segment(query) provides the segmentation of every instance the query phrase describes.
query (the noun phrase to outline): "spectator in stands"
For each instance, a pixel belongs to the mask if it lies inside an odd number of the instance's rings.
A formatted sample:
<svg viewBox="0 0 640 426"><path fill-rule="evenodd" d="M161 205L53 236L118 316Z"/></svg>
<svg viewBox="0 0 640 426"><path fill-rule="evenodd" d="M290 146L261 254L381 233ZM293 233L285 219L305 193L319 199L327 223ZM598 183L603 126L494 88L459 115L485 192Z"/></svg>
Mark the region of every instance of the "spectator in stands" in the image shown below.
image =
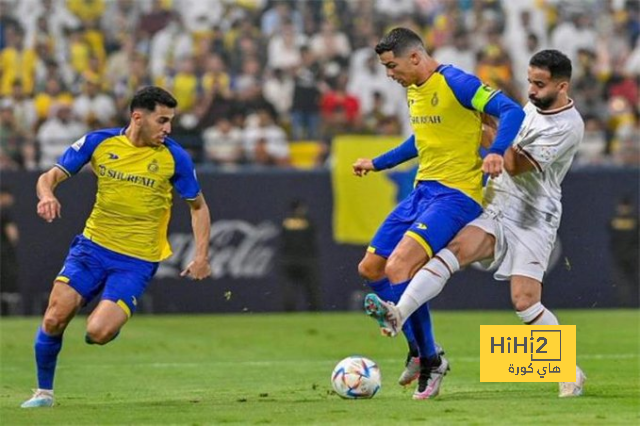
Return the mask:
<svg viewBox="0 0 640 426"><path fill-rule="evenodd" d="M84 27L79 27L69 30L68 35L68 43L66 55L68 58L74 77L75 82L89 66L89 61L92 52L91 47L87 42L85 38Z"/></svg>
<svg viewBox="0 0 640 426"><path fill-rule="evenodd" d="M52 105L58 102L64 102L69 103L73 102L73 97L66 89L62 87L62 84L55 76L47 77L46 85L44 91L35 95L34 104L38 120L38 124L41 124L49 115Z"/></svg>
<svg viewBox="0 0 640 426"><path fill-rule="evenodd" d="M149 70L154 81L177 72L177 68L182 60L186 58L191 58L193 54L193 39L191 34L184 26L181 18L178 13L171 13L171 18L167 25L155 34L151 39L149 55L150 61L149 66Z"/></svg>
<svg viewBox="0 0 640 426"><path fill-rule="evenodd" d="M578 147L578 150L574 164L578 166L599 164L604 162L607 145L605 134L605 127L603 122L596 116L584 116L585 132L582 140Z"/></svg>
<svg viewBox="0 0 640 426"><path fill-rule="evenodd" d="M215 126L207 128L203 133L204 145L204 154L207 162L227 168L231 168L238 165L244 161L244 143L242 130L234 127L231 121L228 117L222 116L218 118Z"/></svg>
<svg viewBox="0 0 640 426"><path fill-rule="evenodd" d="M132 57L130 72L118 81L113 89L120 123L125 123L128 118L126 115L126 107L129 103L134 93L140 88L145 86L149 86L153 84L148 68L148 62L142 54L137 53Z"/></svg>
<svg viewBox="0 0 640 426"><path fill-rule="evenodd" d="M272 36L268 44L267 65L272 69L278 68L286 70L293 69L300 65L301 61L301 48L306 42L306 38L303 34L295 32L295 28L291 22L285 21L280 32Z"/></svg>
<svg viewBox="0 0 640 426"><path fill-rule="evenodd" d="M293 98L291 112L291 119L293 139L296 140L308 139L313 140L319 140L320 136L320 106L321 90L325 87L321 79L321 74L320 67L312 53L304 46L301 50L302 62L295 72Z"/></svg>
<svg viewBox="0 0 640 426"><path fill-rule="evenodd" d="M116 122L117 110L114 100L108 95L102 92L100 82L97 78L92 77L86 79L82 85L82 93L74 100L73 107L73 112L75 116L82 120L90 128L94 129L110 127L116 127Z"/></svg>
<svg viewBox="0 0 640 426"><path fill-rule="evenodd" d="M0 102L0 170L16 170L28 167L33 168L35 158L32 140L29 133L19 127L14 112L14 103L9 99L5 99Z"/></svg>
<svg viewBox="0 0 640 426"><path fill-rule="evenodd" d="M117 45L117 49L108 57L105 69L105 82L108 86L108 88L114 88L119 81L127 78L131 71L133 60L136 54L136 41L132 38L128 37L123 39L122 43Z"/></svg>
<svg viewBox="0 0 640 426"><path fill-rule="evenodd" d="M332 61L336 61L341 64L345 64L351 51L350 43L347 37L343 32L339 31L331 21L326 20L322 23L321 32L316 34L311 38L309 46L315 57L321 62Z"/></svg>
<svg viewBox="0 0 640 426"><path fill-rule="evenodd" d="M160 85L167 88L174 96L178 102L179 107L178 114L181 115L193 112L194 108L198 103L202 94L202 88L200 80L196 73L195 62L192 57L184 57L176 63L177 73L168 75L163 78L159 78Z"/></svg>
<svg viewBox="0 0 640 426"><path fill-rule="evenodd" d="M24 32L20 27L10 26L5 31L6 43L6 47L0 51L0 92L0 96L9 96L12 91L13 84L16 80L22 82L23 88L26 93L32 94L34 90L35 72L38 58L35 50L24 45Z"/></svg>
<svg viewBox="0 0 640 426"><path fill-rule="evenodd" d="M469 73L474 73L476 66L476 56L472 50L469 42L467 32L463 30L459 30L454 33L452 42L444 45L435 50L433 56L437 61L443 64L451 64ZM527 62L528 60L529 56L527 56Z"/></svg>
<svg viewBox="0 0 640 426"><path fill-rule="evenodd" d="M567 18L562 17L560 22L551 33L550 42L552 48L560 50L566 54L572 62L576 61L579 49L584 48L586 49L596 47L597 35L591 24L590 16L586 13L582 12L578 12Z"/></svg>
<svg viewBox="0 0 640 426"><path fill-rule="evenodd" d="M348 79L347 91L353 94L357 97L360 107L361 113L365 115L369 114L374 106L374 94L377 93L381 96L381 101L386 101L388 97L388 89L390 80L386 75L384 68L380 64L374 50L370 50L370 54L361 70L350 75ZM389 108L392 102L388 102L386 107L382 105L383 109L387 109L386 113L390 113L394 110Z"/></svg>
<svg viewBox="0 0 640 426"><path fill-rule="evenodd" d="M40 157L39 165L42 170L48 169L54 166L61 155L70 145L90 130L84 123L73 116L72 107L72 103L65 101L59 101L51 107L50 118L45 121L39 129L37 136L37 140L39 145Z"/></svg>
<svg viewBox="0 0 640 426"><path fill-rule="evenodd" d="M346 91L346 86L348 78L347 74L343 72L336 78L329 82L330 90L324 93L321 99L321 109L323 121L325 139L331 139L335 134L356 132L360 127L361 123L360 104L356 96Z"/></svg>
<svg viewBox="0 0 640 426"><path fill-rule="evenodd" d="M105 47L108 53L116 51L127 41L132 41L130 36L137 31L138 25L142 11L142 2L134 0L109 0L106 5L106 12L102 15L100 27L103 29L105 36Z"/></svg>
<svg viewBox="0 0 640 426"><path fill-rule="evenodd" d="M285 72L280 69L274 69L267 77L263 86L263 97L274 106L278 114L281 119L288 119L292 104L294 87L294 81L289 72Z"/></svg>
<svg viewBox="0 0 640 426"><path fill-rule="evenodd" d="M21 81L14 82L11 96L4 99L10 100L15 118L16 125L19 131L29 137L33 137L37 121L37 115L33 100L33 98L27 96L24 92Z"/></svg>
<svg viewBox="0 0 640 426"><path fill-rule="evenodd" d="M150 37L154 36L168 25L173 16L173 13L165 8L162 0L152 0L152 6L149 12L142 14L138 25L140 29Z"/></svg>
<svg viewBox="0 0 640 426"><path fill-rule="evenodd" d="M258 110L258 120L257 124L247 126L243 135L245 147L245 154L250 163L265 166L274 166L283 167L289 165L289 147L286 134L282 128L275 123L272 113L265 109Z"/></svg>
<svg viewBox="0 0 640 426"><path fill-rule="evenodd" d="M235 78L234 83L235 91L242 92L249 88L256 86L262 87L262 82L263 74L260 63L256 58L252 57L246 59L242 66L241 73Z"/></svg>
<svg viewBox="0 0 640 426"><path fill-rule="evenodd" d="M264 37L269 38L283 31L284 22L290 22L294 27L296 33L301 34L303 33L303 23L301 14L297 10L293 10L288 2L283 0L279 0L272 3L272 7L264 12L261 19L261 30Z"/></svg>

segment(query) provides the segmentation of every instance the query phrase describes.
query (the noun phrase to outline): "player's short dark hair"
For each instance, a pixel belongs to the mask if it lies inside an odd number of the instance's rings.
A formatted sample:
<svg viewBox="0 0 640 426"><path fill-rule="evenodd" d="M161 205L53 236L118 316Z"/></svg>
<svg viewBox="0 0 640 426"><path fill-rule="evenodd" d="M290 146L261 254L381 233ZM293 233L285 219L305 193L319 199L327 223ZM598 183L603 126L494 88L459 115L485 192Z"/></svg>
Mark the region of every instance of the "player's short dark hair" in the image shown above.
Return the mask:
<svg viewBox="0 0 640 426"><path fill-rule="evenodd" d="M375 51L379 55L385 52L391 51L395 56L400 56L405 53L411 48L420 49L426 52L424 45L420 36L410 29L402 27L395 28L385 35L375 47Z"/></svg>
<svg viewBox="0 0 640 426"><path fill-rule="evenodd" d="M570 59L560 51L552 49L543 50L535 54L530 60L529 65L533 67L549 70L552 79L563 79L570 80L572 73L572 67Z"/></svg>
<svg viewBox="0 0 640 426"><path fill-rule="evenodd" d="M130 111L132 112L137 109L142 109L153 112L158 104L171 108L176 108L178 103L176 99L167 91L157 86L147 86L137 91L132 98L130 105Z"/></svg>

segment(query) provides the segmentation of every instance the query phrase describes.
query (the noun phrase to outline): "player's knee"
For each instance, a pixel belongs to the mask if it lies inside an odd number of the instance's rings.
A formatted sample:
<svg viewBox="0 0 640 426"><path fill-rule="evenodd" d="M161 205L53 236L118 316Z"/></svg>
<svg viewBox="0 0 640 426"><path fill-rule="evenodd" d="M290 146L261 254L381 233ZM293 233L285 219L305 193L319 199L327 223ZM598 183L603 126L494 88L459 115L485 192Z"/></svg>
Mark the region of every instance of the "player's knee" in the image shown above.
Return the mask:
<svg viewBox="0 0 640 426"><path fill-rule="evenodd" d="M458 259L462 253L463 255L464 248L464 244L462 244L462 240L460 238L456 237L448 244L446 248L453 254L454 254Z"/></svg>
<svg viewBox="0 0 640 426"><path fill-rule="evenodd" d="M512 295L512 302L514 309L518 312L522 312L528 309L535 304L540 301L532 294L526 293L521 293Z"/></svg>
<svg viewBox="0 0 640 426"><path fill-rule="evenodd" d="M88 327L86 331L85 341L90 344L104 345L108 343L117 335L117 331L113 331L102 328L96 328Z"/></svg>
<svg viewBox="0 0 640 426"><path fill-rule="evenodd" d="M384 277L384 268L381 268L369 262L365 258L358 264L358 272L360 276L364 279L368 281L378 281Z"/></svg>
<svg viewBox="0 0 640 426"><path fill-rule="evenodd" d="M389 279L390 283L398 283L403 282L409 279L410 272L406 264L396 257L390 258L385 267L385 274Z"/></svg>
<svg viewBox="0 0 640 426"><path fill-rule="evenodd" d="M46 334L51 335L57 335L63 332L67 326L68 322L62 319L55 315L49 314L45 314L42 325L43 330Z"/></svg>

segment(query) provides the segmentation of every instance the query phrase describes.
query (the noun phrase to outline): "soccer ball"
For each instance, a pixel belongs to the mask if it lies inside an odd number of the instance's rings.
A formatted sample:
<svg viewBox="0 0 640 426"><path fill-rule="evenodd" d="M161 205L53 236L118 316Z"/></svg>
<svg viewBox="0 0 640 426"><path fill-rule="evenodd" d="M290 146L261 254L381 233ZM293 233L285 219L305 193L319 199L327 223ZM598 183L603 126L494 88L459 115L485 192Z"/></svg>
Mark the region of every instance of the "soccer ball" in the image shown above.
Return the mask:
<svg viewBox="0 0 640 426"><path fill-rule="evenodd" d="M377 393L381 386L381 377L380 370L377 364L371 360L367 358L359 356L350 356L340 361L334 369L331 378L333 388L340 397L347 399L360 399L371 398Z"/></svg>

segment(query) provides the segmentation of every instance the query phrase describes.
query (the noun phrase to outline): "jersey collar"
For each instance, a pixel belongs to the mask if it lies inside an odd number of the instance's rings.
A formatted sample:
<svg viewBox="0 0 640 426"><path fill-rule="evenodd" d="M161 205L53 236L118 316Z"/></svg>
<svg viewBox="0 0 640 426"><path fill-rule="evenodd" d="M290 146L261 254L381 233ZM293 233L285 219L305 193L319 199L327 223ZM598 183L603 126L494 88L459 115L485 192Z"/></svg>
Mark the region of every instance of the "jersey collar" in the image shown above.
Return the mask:
<svg viewBox="0 0 640 426"><path fill-rule="evenodd" d="M554 115L572 108L574 107L574 101L571 99L569 99L569 103L566 105L562 107L553 110L549 110L543 111L537 108L536 109L539 114L544 115Z"/></svg>

